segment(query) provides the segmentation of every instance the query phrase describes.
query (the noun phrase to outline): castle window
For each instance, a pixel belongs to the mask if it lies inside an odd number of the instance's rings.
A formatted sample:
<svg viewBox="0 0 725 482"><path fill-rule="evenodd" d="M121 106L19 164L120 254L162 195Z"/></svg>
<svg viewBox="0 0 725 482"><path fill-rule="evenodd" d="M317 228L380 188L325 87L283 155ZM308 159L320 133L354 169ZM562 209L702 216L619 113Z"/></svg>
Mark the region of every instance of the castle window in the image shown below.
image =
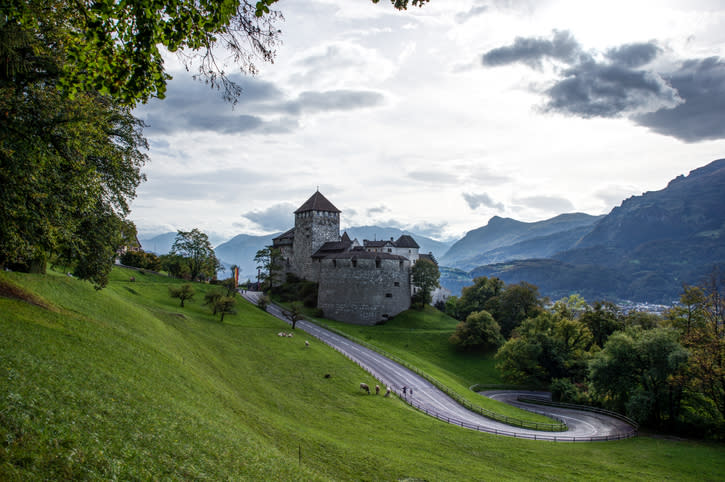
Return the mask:
<svg viewBox="0 0 725 482"><path fill-rule="evenodd" d="M352 267L357 267L357 259L353 259L351 260L352 264Z"/></svg>
<svg viewBox="0 0 725 482"><path fill-rule="evenodd" d="M392 293L386 293L385 296L387 298L392 298Z"/></svg>
<svg viewBox="0 0 725 482"><path fill-rule="evenodd" d="M376 258L375 262L376 264L376 268L380 268L381 266L381 262L380 258Z"/></svg>
<svg viewBox="0 0 725 482"><path fill-rule="evenodd" d="M333 267L337 267L337 265L336 260L333 260Z"/></svg>
<svg viewBox="0 0 725 482"><path fill-rule="evenodd" d="M399 287L400 285L400 283L396 281L395 283L394 281L394 286Z"/></svg>
<svg viewBox="0 0 725 482"><path fill-rule="evenodd" d="M399 268L402 269L403 269L403 261L399 261Z"/></svg>
<svg viewBox="0 0 725 482"><path fill-rule="evenodd" d="M392 248L388 248L388 253L392 253Z"/></svg>

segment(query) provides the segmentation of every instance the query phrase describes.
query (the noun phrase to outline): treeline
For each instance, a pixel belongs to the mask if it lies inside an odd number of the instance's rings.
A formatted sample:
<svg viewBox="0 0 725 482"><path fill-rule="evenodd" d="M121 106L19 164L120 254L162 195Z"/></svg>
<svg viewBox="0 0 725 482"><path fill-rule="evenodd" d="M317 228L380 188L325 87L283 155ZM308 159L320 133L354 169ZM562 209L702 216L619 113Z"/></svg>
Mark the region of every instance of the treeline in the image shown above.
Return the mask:
<svg viewBox="0 0 725 482"><path fill-rule="evenodd" d="M623 413L647 427L677 433L721 438L725 432L725 298L723 294L723 277L715 271L703 286L684 286L679 304L661 315L632 311L626 314L611 302L599 301L590 304L577 294L551 303L539 296L537 287L528 283L507 285L497 278L479 277L458 296L437 307L461 321L449 341L459 349L495 352L497 366L506 382L550 389L555 400L597 406Z"/></svg>
<svg viewBox="0 0 725 482"><path fill-rule="evenodd" d="M154 271L166 271L171 277L195 281L207 281L215 279L217 271L222 267L215 254L207 235L196 228L188 232L178 231L170 254L158 256L153 253L140 251L127 251L120 257L120 261L123 265Z"/></svg>

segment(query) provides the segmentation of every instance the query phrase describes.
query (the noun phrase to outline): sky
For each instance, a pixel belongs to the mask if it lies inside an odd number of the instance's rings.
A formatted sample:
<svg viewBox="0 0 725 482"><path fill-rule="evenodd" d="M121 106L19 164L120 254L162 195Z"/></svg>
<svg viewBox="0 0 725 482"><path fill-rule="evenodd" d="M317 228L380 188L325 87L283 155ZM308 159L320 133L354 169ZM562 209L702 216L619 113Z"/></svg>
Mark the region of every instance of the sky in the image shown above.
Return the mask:
<svg viewBox="0 0 725 482"><path fill-rule="evenodd" d="M275 7L283 13L281 41L274 63L260 63L257 76L234 76L244 90L236 106L223 100L220 93L193 79L172 53L165 58L172 77L164 100L154 99L133 112L148 124L144 131L150 145L145 182L139 188L130 213L142 239L165 232L198 228L219 242L240 234L267 234L293 227L293 212L318 189L342 212L342 227L376 224L410 230L439 240L453 240L499 216L530 222L569 212L605 214L629 197L665 188L669 180L725 156L725 4L720 0L583 2L579 0L433 0L427 5L398 12L385 0L280 0Z"/></svg>

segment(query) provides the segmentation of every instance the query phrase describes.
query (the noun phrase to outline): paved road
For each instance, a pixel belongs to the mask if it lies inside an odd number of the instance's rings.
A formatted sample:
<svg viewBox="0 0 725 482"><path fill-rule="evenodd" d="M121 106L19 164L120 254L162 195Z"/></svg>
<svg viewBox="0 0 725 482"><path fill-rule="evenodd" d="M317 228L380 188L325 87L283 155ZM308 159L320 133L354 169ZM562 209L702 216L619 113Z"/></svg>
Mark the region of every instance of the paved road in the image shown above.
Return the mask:
<svg viewBox="0 0 725 482"><path fill-rule="evenodd" d="M296 327L317 338L340 352L361 366L381 382L381 393L388 387L405 401L431 415L450 423L481 431L516 437L560 441L584 441L623 438L632 431L632 426L611 417L566 409L527 405L527 409L541 413L545 412L564 421L568 427L567 432L546 432L514 427L482 416L468 410L419 375L382 355L305 320L299 320ZM517 392L488 392L483 395L522 407L526 405L516 401ZM280 308L271 304L266 311L282 320L288 322ZM261 293L256 292L244 292L243 297L255 305ZM405 394L402 387L406 387Z"/></svg>

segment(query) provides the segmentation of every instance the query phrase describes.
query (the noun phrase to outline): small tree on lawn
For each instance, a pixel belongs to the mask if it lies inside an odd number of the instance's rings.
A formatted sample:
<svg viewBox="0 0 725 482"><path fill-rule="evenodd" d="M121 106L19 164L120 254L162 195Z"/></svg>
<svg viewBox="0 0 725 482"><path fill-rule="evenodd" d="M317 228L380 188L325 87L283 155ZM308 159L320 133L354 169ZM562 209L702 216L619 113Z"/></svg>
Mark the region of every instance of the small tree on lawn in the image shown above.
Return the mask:
<svg viewBox="0 0 725 482"><path fill-rule="evenodd" d="M302 305L298 302L294 302L290 304L290 309L284 311L284 315L292 324L292 329L296 329L296 322L303 318L302 311Z"/></svg>
<svg viewBox="0 0 725 482"><path fill-rule="evenodd" d="M224 318L225 314L235 314L236 312L234 308L236 302L234 298L225 296L221 296L213 305L215 313L219 313L221 315L220 320L222 323Z"/></svg>
<svg viewBox="0 0 725 482"><path fill-rule="evenodd" d="M188 284L184 284L179 287L169 287L169 293L172 298L176 298L180 299L180 305L183 309L185 300L194 298L195 291L192 285Z"/></svg>
<svg viewBox="0 0 725 482"><path fill-rule="evenodd" d="M258 297L257 302L257 306L264 311L266 311L268 306L270 302L270 298L266 295L263 295Z"/></svg>
<svg viewBox="0 0 725 482"><path fill-rule="evenodd" d="M217 304L220 299L224 296L224 292L220 289L214 289L207 292L204 297L204 305L209 305L213 311L213 315L217 315Z"/></svg>

